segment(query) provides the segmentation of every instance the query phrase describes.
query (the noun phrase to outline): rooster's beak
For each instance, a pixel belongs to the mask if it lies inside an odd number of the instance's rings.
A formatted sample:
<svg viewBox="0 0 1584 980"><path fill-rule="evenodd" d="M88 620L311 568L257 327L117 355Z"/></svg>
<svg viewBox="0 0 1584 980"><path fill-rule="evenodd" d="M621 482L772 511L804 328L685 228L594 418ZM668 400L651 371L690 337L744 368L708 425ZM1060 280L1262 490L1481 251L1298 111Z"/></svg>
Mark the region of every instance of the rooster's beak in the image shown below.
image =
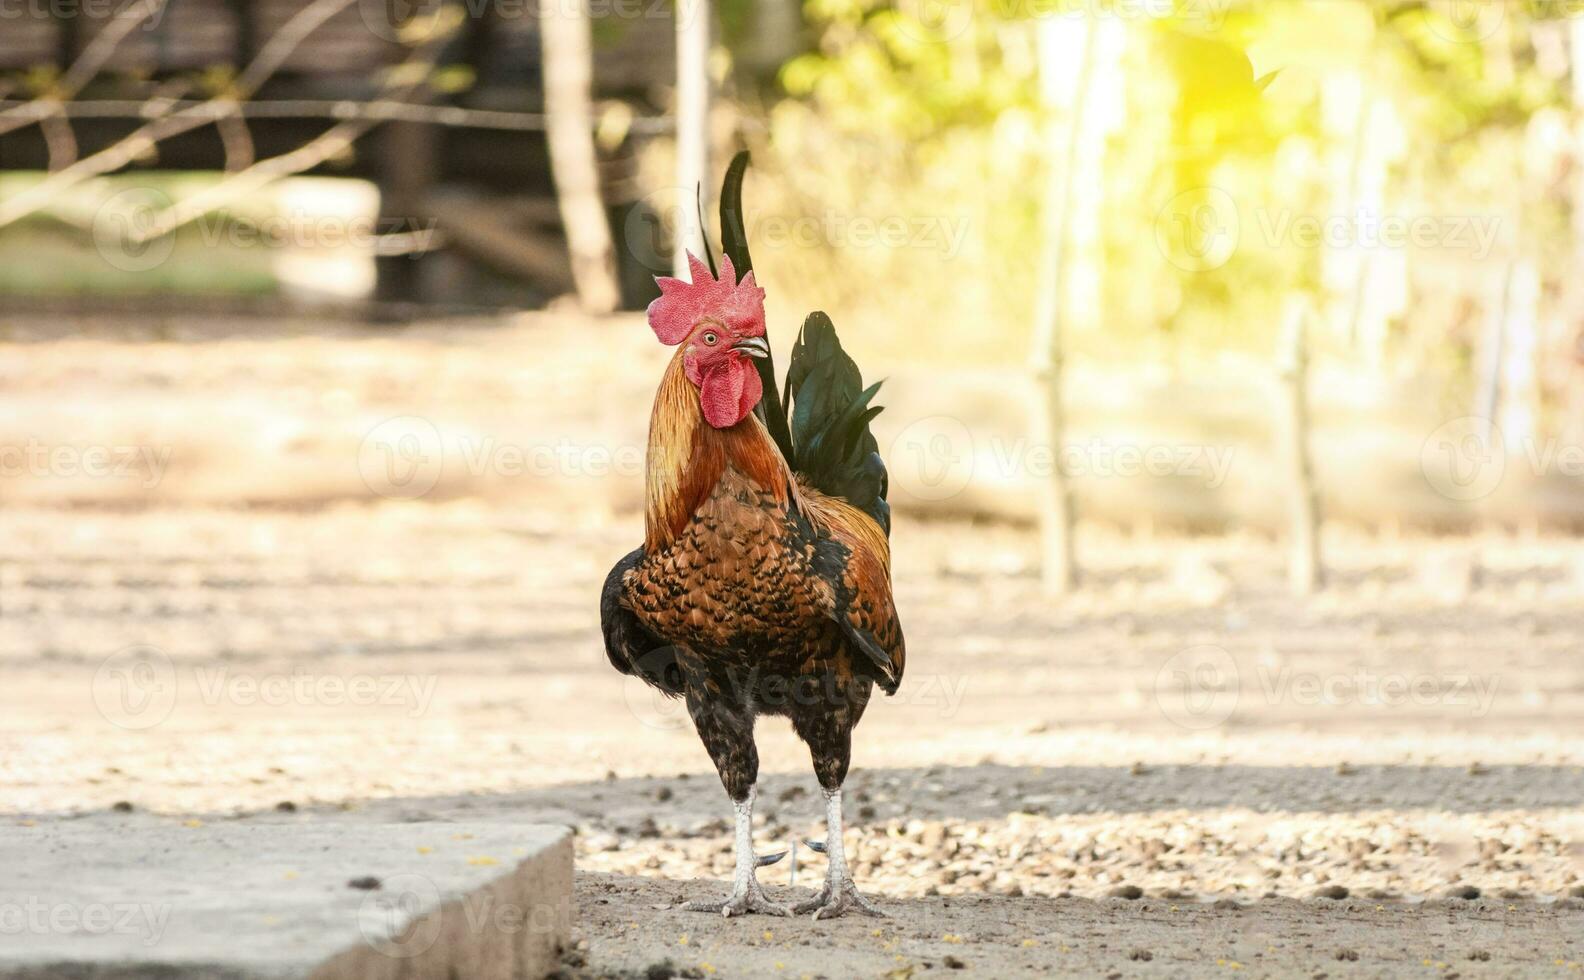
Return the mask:
<svg viewBox="0 0 1584 980"><path fill-rule="evenodd" d="M751 357L758 358L768 358L770 354L770 349L764 337L749 337L741 340L734 344L732 349Z"/></svg>

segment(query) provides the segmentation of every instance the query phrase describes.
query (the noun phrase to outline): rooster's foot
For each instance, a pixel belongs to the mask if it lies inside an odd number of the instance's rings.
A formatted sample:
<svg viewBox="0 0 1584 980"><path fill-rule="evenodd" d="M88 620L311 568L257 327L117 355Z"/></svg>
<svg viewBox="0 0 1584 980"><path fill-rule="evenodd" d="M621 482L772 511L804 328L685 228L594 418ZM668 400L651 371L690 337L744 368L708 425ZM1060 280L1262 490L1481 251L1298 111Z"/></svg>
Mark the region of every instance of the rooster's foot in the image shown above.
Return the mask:
<svg viewBox="0 0 1584 980"><path fill-rule="evenodd" d="M683 910L715 913L728 917L756 913L782 917L792 915L791 910L785 906L770 901L764 894L758 885L755 883L745 889L740 889L723 903L717 900L708 900L689 902L682 906Z"/></svg>
<svg viewBox="0 0 1584 980"><path fill-rule="evenodd" d="M837 918L850 912L868 916L885 918L886 914L861 895L850 878L845 878L838 883L827 881L824 887L816 897L795 906L795 913L802 914L811 912L814 920Z"/></svg>

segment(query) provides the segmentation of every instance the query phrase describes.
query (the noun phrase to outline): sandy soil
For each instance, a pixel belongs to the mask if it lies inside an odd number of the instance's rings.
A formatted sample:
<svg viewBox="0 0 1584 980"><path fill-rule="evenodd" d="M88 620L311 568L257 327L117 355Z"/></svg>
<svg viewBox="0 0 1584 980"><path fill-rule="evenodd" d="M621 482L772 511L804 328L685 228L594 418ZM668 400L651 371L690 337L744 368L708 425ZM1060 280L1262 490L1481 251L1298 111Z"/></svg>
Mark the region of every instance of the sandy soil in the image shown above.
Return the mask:
<svg viewBox="0 0 1584 980"><path fill-rule="evenodd" d="M600 938L568 959L568 975L838 977L1014 976L1171 977L1238 974L1265 977L1381 977L1385 976L1496 977L1574 976L1584 949L1584 901L1537 909L1500 902L1439 901L1418 905L1342 900L1269 900L1250 905L1143 900L1016 897L939 897L891 902L891 919L847 919L829 923L757 917L727 920L665 908L685 892L674 883L648 878L584 874L577 885L583 929ZM771 887L770 896L782 901L793 893Z"/></svg>
<svg viewBox="0 0 1584 980"><path fill-rule="evenodd" d="M1085 586L1060 602L1041 596L1027 528L902 515L896 530L897 595L911 654L903 691L872 706L857 734L847 839L858 880L893 916L884 922L726 921L669 910L676 901L722 890L731 852L725 798L679 706L612 672L599 646L595 594L607 567L640 537L631 474L485 472L482 491L373 502L356 433L435 400L468 407L470 431L524 444L566 430L607 449L636 439L573 412L588 376L505 372L488 388L479 354L457 345L315 338L285 346L222 339L205 348L87 340L14 359L0 401L10 433L172 449L172 470L139 497L111 476L100 507L47 507L50 472L0 485L0 820L88 820L116 826L184 820L359 821L557 821L578 828L580 944L565 965L574 976L696 975L916 975L955 967L977 974L1192 975L1241 970L1277 976L1577 975L1584 949L1584 562L1577 542L1559 537L1369 538L1328 530L1329 589L1306 601L1286 594L1283 552L1262 537L1185 538L1081 528ZM756 844L767 851L820 830L821 810L805 752L781 721L759 730L764 773ZM300 506L247 509L241 490L254 481L301 491ZM792 894L787 861L762 873L773 896ZM796 888L823 870L805 849ZM527 397L513 379L555 396L548 408ZM70 400L106 384L108 403ZM131 380L105 380L118 362Z"/></svg>

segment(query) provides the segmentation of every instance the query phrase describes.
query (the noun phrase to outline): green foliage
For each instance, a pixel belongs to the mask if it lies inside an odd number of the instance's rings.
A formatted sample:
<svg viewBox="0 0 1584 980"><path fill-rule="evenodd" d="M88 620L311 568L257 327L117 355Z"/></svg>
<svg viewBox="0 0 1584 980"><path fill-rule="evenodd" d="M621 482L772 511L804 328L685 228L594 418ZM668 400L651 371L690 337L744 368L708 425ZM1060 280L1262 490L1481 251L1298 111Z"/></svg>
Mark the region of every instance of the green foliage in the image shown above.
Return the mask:
<svg viewBox="0 0 1584 980"><path fill-rule="evenodd" d="M771 113L771 143L790 186L779 206L796 215L824 207L965 221L972 232L949 257L834 246L829 262L800 258L799 281L841 282L858 269L890 289L856 289L849 299L859 315L902 306L909 339L937 345L950 356L1007 360L1024 350L1037 286L1047 174L1062 163L1046 134L1070 123L1074 104L1042 99L1036 23L1045 16L1079 23L1085 11L1124 36L1103 91L1090 93L1090 111L1104 114L1101 180L1078 190L1099 229L1078 244L1099 279L1096 315L1075 317L1074 346L1096 356L1121 356L1163 343L1264 352L1272 348L1282 296L1295 289L1310 291L1345 335L1353 287L1337 279L1355 242L1318 246L1288 232L1294 217L1347 227L1353 199L1406 218L1502 214L1504 230L1524 230L1512 247L1533 255L1571 255L1569 196L1545 185L1533 192L1516 188L1534 121L1569 106L1565 29L1566 5L1544 0L1471 6L1410 1L1295 0L1281 3L1179 0L1162 16L1163 4L1009 0L805 0L805 16L818 34L814 49L786 63L779 78L788 98ZM1422 351L1452 340L1453 325L1417 321L1410 307L1394 314L1381 344ZM1463 255L1402 249L1369 260L1460 279L1477 294ZM1219 190L1230 201L1242 234L1225 260L1198 262L1219 230L1203 207ZM984 326L969 345L957 325L970 316Z"/></svg>

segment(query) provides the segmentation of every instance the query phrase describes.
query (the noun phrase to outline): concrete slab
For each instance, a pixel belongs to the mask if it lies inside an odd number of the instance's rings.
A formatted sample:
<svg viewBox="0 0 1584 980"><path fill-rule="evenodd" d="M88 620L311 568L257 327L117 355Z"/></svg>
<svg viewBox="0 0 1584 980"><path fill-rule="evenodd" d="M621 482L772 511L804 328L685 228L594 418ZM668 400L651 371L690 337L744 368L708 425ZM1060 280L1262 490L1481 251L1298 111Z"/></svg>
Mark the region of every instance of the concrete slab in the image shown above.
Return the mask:
<svg viewBox="0 0 1584 980"><path fill-rule="evenodd" d="M295 823L259 824L137 821L118 831L96 824L40 821L36 826L0 826L0 978L7 980L177 980L259 980L281 978L384 980L461 977L477 980L541 977L555 968L571 927L573 856L570 832L565 827L438 823L362 825Z"/></svg>

